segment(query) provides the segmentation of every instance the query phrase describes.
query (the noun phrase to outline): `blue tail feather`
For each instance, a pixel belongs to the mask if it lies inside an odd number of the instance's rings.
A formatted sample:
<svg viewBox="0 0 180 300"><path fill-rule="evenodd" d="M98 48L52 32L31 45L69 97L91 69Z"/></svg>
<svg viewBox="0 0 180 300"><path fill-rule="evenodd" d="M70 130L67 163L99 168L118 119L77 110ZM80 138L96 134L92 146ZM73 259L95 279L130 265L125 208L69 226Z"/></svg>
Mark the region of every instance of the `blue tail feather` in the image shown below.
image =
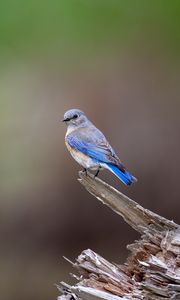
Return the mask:
<svg viewBox="0 0 180 300"><path fill-rule="evenodd" d="M132 183L137 181L137 179L127 171L124 172L119 169L116 165L110 164L106 164L106 168L107 168L119 178L123 183L127 185L131 185Z"/></svg>

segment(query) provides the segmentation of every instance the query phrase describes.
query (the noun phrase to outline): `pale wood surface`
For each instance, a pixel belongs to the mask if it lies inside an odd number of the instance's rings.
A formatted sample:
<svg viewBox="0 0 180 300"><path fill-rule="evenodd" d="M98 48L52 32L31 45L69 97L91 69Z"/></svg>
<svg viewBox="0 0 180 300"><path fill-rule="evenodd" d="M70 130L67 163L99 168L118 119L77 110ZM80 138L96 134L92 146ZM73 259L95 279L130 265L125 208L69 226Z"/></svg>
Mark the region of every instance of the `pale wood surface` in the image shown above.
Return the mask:
<svg viewBox="0 0 180 300"><path fill-rule="evenodd" d="M70 286L62 281L58 287L62 294L58 299L61 300L73 300L77 299L92 300L103 299L108 300L129 299L155 299L159 300L170 299L180 299L180 229L179 225L144 208L137 203L98 178L94 179L93 174L79 172L79 181L91 194L118 214L133 228L141 234L141 239L127 246L131 253L124 265L120 266L109 262L96 253L89 249L82 252L72 265L79 274L76 285Z"/></svg>

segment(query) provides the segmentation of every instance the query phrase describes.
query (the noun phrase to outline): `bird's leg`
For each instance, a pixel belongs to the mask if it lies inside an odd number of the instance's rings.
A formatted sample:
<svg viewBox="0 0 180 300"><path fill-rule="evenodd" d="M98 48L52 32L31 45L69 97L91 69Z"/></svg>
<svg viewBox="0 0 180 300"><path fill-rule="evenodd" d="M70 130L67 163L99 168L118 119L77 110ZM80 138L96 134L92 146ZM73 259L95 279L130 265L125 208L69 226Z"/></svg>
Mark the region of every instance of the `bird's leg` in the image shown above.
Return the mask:
<svg viewBox="0 0 180 300"><path fill-rule="evenodd" d="M87 177L87 169L85 168L84 167L83 171Z"/></svg>
<svg viewBox="0 0 180 300"><path fill-rule="evenodd" d="M101 167L98 167L98 169L94 176L95 179L98 175L100 171Z"/></svg>

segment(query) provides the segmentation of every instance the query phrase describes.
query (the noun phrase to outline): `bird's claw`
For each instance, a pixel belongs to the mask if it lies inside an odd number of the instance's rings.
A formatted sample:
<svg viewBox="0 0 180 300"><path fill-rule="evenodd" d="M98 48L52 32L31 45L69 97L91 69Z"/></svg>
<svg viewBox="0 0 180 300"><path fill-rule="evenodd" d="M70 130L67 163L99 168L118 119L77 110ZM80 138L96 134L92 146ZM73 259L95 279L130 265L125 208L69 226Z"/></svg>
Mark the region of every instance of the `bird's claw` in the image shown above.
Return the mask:
<svg viewBox="0 0 180 300"><path fill-rule="evenodd" d="M87 177L87 169L85 167L83 170L83 172Z"/></svg>

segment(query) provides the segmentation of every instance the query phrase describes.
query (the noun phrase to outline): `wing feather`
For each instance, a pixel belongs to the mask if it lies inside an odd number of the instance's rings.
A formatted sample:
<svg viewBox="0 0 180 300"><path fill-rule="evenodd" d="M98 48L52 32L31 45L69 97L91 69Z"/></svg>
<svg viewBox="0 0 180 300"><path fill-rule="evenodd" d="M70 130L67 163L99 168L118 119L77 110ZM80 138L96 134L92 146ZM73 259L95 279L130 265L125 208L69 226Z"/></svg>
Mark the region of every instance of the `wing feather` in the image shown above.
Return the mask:
<svg viewBox="0 0 180 300"><path fill-rule="evenodd" d="M93 127L91 128L84 128L78 129L66 136L66 140L69 145L73 148L91 157L99 162L108 163L114 164L115 165L119 167L121 171L125 172L125 169L120 160L104 136L98 129Z"/></svg>

